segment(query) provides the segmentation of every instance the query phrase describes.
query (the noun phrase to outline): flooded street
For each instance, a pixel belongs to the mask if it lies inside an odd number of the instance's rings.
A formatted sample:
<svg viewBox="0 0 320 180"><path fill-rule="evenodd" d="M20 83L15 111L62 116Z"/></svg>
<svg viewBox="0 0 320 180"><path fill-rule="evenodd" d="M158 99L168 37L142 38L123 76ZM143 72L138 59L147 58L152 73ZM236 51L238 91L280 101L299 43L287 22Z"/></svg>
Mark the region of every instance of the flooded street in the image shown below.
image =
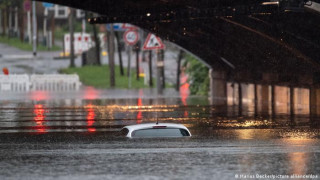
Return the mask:
<svg viewBox="0 0 320 180"><path fill-rule="evenodd" d="M69 1L61 0L0 0L0 79L0 180L102 180L243 180L252 179L263 180L286 179L291 180L320 179L320 0L154 0L98 0Z"/></svg>
<svg viewBox="0 0 320 180"><path fill-rule="evenodd" d="M292 176L303 179L297 175L313 175L319 178L320 166L320 132L315 123L306 115L302 115L292 118L287 114L278 114L274 117L267 115L255 114L249 110L253 108L244 106L240 117L238 106L221 107L217 106L210 106L207 97L184 97L179 94L171 97L162 96L158 97L153 96L151 92L142 90L125 94L128 98L116 97L112 98L112 92L100 92L90 89L77 94L63 95L41 92L20 95L26 100L2 100L0 107L0 179L7 179L60 179L210 179L233 179L237 178L246 179L257 179L256 175L261 175L262 179L273 179L271 175L286 177L280 179L288 179ZM123 126L157 121L183 124L189 128L192 134L190 138L130 139L119 137L117 133Z"/></svg>

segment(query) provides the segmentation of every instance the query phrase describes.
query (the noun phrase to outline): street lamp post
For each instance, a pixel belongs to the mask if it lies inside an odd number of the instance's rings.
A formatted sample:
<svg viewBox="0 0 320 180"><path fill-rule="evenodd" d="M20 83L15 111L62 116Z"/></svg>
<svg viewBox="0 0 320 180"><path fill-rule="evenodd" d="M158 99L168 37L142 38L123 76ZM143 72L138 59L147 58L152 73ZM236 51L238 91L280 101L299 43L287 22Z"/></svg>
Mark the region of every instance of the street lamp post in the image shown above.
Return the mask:
<svg viewBox="0 0 320 180"><path fill-rule="evenodd" d="M32 8L33 12L32 13L33 29L33 56L36 57L37 55L37 34L36 30L37 32L36 12L36 3L34 0L32 3Z"/></svg>

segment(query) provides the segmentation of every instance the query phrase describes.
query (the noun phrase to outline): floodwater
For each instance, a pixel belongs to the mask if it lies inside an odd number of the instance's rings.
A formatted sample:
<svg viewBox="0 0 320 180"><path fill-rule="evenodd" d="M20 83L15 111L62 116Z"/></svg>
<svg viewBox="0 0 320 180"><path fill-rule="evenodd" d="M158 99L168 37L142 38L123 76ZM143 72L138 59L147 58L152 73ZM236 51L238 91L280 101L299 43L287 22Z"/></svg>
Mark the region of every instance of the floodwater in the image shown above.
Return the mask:
<svg viewBox="0 0 320 180"><path fill-rule="evenodd" d="M83 99L56 95L49 95L44 92L31 93L23 96L26 100L2 100L0 106L0 179L151 179L258 179L272 179L276 177L280 179L305 179L306 175L320 179L320 131L316 120L311 120L306 114L298 115L291 117L287 114L277 114L273 116L252 113L249 107L244 106L240 117L238 106L223 107L215 106L210 106L206 97L162 96L143 95L144 91L138 91L136 96L125 98L99 95L94 92L82 94ZM157 121L179 123L186 125L194 136L187 138L129 139L117 136L116 132L126 125L153 122Z"/></svg>

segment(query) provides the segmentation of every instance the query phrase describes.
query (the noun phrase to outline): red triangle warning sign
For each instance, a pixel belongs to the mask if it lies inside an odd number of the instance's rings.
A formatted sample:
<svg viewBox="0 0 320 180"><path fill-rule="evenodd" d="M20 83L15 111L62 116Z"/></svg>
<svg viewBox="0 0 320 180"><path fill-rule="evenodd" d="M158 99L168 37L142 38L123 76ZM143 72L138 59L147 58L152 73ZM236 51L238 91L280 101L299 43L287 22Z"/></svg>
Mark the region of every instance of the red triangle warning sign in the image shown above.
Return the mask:
<svg viewBox="0 0 320 180"><path fill-rule="evenodd" d="M149 33L143 47L143 50L150 50L161 49L165 49L165 46L159 37L158 37L153 34Z"/></svg>

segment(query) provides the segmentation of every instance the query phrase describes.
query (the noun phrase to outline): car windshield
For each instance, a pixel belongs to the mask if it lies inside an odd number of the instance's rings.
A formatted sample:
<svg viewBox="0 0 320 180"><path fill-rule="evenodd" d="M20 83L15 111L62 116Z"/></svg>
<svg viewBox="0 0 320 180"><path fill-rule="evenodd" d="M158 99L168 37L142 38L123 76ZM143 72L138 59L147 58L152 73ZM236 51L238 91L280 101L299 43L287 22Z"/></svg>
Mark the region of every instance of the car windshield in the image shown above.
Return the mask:
<svg viewBox="0 0 320 180"><path fill-rule="evenodd" d="M190 135L187 131L183 129L173 128L165 128L163 129L145 129L137 130L132 133L132 137L136 138L147 137L177 137L190 136Z"/></svg>

